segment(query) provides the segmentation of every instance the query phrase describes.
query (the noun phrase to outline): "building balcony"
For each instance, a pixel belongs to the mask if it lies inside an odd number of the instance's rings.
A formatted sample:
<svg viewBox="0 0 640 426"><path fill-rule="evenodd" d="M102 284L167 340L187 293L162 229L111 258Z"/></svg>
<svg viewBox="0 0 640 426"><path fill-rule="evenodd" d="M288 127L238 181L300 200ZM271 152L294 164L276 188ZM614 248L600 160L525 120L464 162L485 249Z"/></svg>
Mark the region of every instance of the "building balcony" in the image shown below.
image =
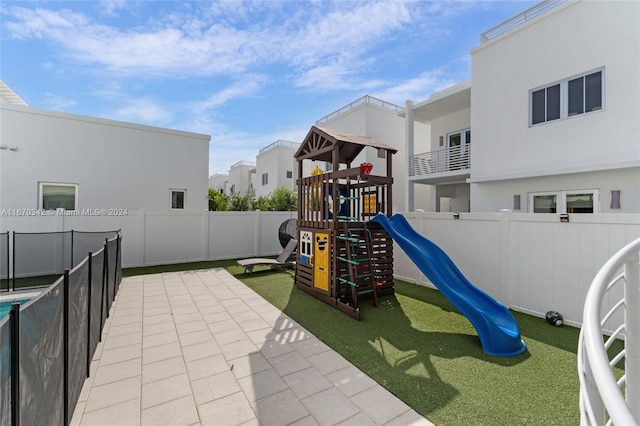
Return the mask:
<svg viewBox="0 0 640 426"><path fill-rule="evenodd" d="M451 183L456 182L463 182L470 177L471 157L471 145L465 144L434 151L416 154L411 156L409 160L409 179L412 181L429 184Z"/></svg>

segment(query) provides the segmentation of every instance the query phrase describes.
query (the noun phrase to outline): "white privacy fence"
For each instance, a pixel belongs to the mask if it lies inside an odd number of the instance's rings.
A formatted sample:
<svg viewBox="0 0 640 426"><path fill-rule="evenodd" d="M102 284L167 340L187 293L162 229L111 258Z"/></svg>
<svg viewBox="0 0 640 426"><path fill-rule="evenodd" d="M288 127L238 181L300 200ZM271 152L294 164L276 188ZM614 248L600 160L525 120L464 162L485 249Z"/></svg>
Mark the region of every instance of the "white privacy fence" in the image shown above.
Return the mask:
<svg viewBox="0 0 640 426"><path fill-rule="evenodd" d="M134 210L115 216L22 216L2 217L0 223L0 232L10 231L21 232L54 232L67 231L72 229L86 231L102 231L106 229L120 229L123 238L122 249L122 267L132 267L211 260L229 259L247 257L277 255L282 249L278 237L278 230L281 223L296 216L296 212L165 212Z"/></svg>
<svg viewBox="0 0 640 426"><path fill-rule="evenodd" d="M415 229L441 247L472 283L513 309L542 317L550 309L562 313L567 324L581 325L584 301L589 285L602 265L623 246L640 236L640 214L570 214L570 222L561 222L558 214L502 213L460 213L458 220L450 213L404 213ZM136 210L120 216L77 216L1 217L0 231L41 232L76 230L86 231L121 230L123 267L276 255L282 250L278 237L278 227L286 220L297 216L296 212L166 212ZM400 279L424 284L428 281L398 247L394 253L394 274Z"/></svg>
<svg viewBox="0 0 640 426"><path fill-rule="evenodd" d="M470 281L512 309L541 317L551 310L558 311L563 315L566 323L577 326L581 324L585 298L590 284L597 272L614 253L627 244L640 236L640 214L571 214L569 222L560 222L559 215L545 214L512 213L505 211L498 213L460 213L457 220L449 213L405 213L406 217L415 229L441 247ZM427 285L427 280L399 248L394 253L394 274L399 278ZM603 309L612 302L606 300Z"/></svg>

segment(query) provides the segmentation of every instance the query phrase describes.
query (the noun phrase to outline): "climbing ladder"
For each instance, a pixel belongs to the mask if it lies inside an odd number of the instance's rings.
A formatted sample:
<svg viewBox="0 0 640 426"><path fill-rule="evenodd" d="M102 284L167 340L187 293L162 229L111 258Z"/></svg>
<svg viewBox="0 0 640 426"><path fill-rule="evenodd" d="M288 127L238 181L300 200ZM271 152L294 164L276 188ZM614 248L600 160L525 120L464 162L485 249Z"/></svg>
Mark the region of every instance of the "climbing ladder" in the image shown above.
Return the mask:
<svg viewBox="0 0 640 426"><path fill-rule="evenodd" d="M360 223L354 227L350 227L348 223L344 223L342 232L336 236L336 240L344 243L344 248L337 257L338 260L343 262L347 265L346 272L338 276L337 279L340 284L348 286L352 304L354 309L358 309L358 303L360 296L371 293L373 298L373 304L377 307L377 296L376 283L374 277L374 270L371 256L372 250L371 233L366 227L366 223Z"/></svg>

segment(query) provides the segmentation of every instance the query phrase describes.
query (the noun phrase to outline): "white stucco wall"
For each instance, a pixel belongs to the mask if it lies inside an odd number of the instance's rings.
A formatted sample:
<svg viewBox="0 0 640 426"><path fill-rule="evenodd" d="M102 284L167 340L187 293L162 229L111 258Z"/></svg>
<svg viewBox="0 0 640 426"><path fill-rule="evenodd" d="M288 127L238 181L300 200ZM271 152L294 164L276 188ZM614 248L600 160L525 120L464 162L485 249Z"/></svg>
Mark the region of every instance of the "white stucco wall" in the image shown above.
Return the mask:
<svg viewBox="0 0 640 426"><path fill-rule="evenodd" d="M17 151L0 150L0 208L5 209L37 209L39 204L39 182L78 184L77 209L142 209L165 211L170 209L170 188L187 190L185 211L201 211L207 208L208 153L210 136L39 109L2 103L0 107L0 144L17 147Z"/></svg>
<svg viewBox="0 0 640 426"><path fill-rule="evenodd" d="M408 172L405 148L405 120L392 111L373 104L365 103L324 123L321 126L348 133L371 137L399 151L394 155L392 164L394 181L393 190L393 209L398 210L404 210L406 191L406 179ZM428 151L431 143L430 125L416 122L414 131L416 144L416 152ZM354 162L354 166L364 161L374 164L373 173L377 170L381 170L380 174L386 174L386 160L377 158L377 150L370 149L363 151ZM417 184L415 196L415 208L429 209L431 202L430 187Z"/></svg>
<svg viewBox="0 0 640 426"><path fill-rule="evenodd" d="M529 208L528 201L530 193L583 190L597 190L599 194L597 209L600 213L613 213L640 212L640 168L624 169L533 178L508 180L478 184L471 184L472 190L472 203L475 211L490 212L496 212L502 209L514 209L514 195L520 195L521 207L518 212L527 213ZM621 209L610 209L611 190L621 190Z"/></svg>
<svg viewBox="0 0 640 426"><path fill-rule="evenodd" d="M255 169L255 165L243 164L236 163L229 168L229 176L228 187L229 193L233 192L237 194L244 195L251 189L254 179L255 173L251 172Z"/></svg>
<svg viewBox="0 0 640 426"><path fill-rule="evenodd" d="M431 120L431 152L448 148L448 143L447 136L452 133L470 128L470 108L466 108L466 109ZM443 145L439 146L439 138L443 137ZM472 128L472 145L473 143L473 130ZM416 151L418 154L420 151Z"/></svg>
<svg viewBox="0 0 640 426"><path fill-rule="evenodd" d="M297 163L294 157L297 147L277 146L262 153L259 153L256 159L256 175L255 180L256 198L260 196L269 196L275 188L282 187L296 191ZM262 185L262 175L268 173L268 184ZM293 178L287 178L287 172L291 172Z"/></svg>
<svg viewBox="0 0 640 426"><path fill-rule="evenodd" d="M471 182L520 177L529 177L608 169L640 165L640 119L640 78L640 24L640 2L623 2L577 1L558 6L549 13L522 25L502 36L482 44L472 51L471 124L473 141ZM604 109L534 126L529 126L529 92L533 89L603 68Z"/></svg>

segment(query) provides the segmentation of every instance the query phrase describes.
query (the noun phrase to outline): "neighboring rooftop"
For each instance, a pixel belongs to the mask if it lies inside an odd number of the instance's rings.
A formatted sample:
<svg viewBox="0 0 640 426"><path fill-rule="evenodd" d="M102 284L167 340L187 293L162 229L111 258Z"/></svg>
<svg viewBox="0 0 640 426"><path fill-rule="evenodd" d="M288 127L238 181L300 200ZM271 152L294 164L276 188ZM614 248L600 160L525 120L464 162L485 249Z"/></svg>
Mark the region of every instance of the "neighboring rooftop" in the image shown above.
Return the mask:
<svg viewBox="0 0 640 426"><path fill-rule="evenodd" d="M278 140L273 143L269 145L264 148L260 149L259 154L259 155L266 152L278 147L286 147L295 149L299 149L300 143L296 142L282 140Z"/></svg>
<svg viewBox="0 0 640 426"><path fill-rule="evenodd" d="M0 99L3 101L22 106L28 106L28 104L21 98L2 80L0 80Z"/></svg>
<svg viewBox="0 0 640 426"><path fill-rule="evenodd" d="M255 167L256 165L257 164L253 161L239 161L229 167L232 169L243 166Z"/></svg>
<svg viewBox="0 0 640 426"><path fill-rule="evenodd" d="M395 104L388 102L382 100L368 95L366 95L335 111L327 115L316 121L316 125L320 125L326 122L352 110L361 105L366 104L376 105L381 107L398 113L404 109L404 108Z"/></svg>
<svg viewBox="0 0 640 426"><path fill-rule="evenodd" d="M481 34L480 38L480 42L483 43L488 41L517 27L534 18L552 9L561 4L566 2L566 0L545 0L511 18Z"/></svg>

